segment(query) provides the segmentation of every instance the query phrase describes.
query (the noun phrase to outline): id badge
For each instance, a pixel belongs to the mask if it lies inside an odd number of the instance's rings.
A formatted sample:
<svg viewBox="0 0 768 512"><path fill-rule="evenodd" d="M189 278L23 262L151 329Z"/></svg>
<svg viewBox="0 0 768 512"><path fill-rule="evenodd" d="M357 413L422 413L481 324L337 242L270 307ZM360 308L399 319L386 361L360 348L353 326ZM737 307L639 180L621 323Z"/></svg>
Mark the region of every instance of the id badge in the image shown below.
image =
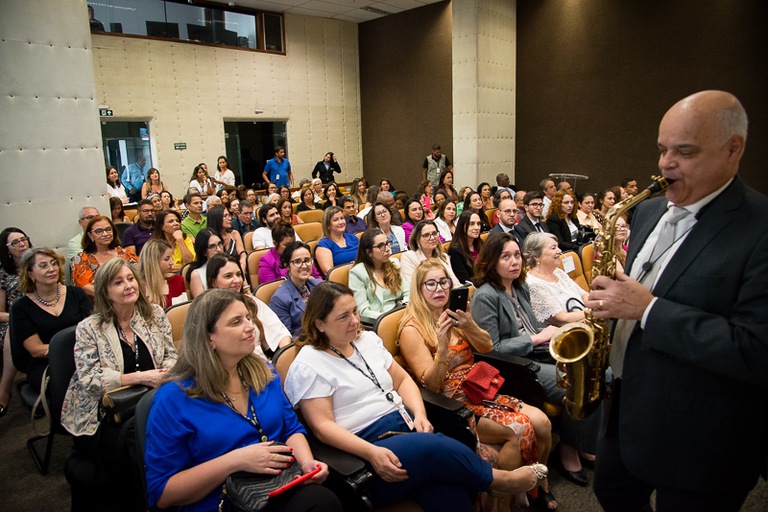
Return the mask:
<svg viewBox="0 0 768 512"><path fill-rule="evenodd" d="M403 405L400 405L398 409L400 414L404 420L410 430L414 430L415 426L414 422L410 415L406 409Z"/></svg>

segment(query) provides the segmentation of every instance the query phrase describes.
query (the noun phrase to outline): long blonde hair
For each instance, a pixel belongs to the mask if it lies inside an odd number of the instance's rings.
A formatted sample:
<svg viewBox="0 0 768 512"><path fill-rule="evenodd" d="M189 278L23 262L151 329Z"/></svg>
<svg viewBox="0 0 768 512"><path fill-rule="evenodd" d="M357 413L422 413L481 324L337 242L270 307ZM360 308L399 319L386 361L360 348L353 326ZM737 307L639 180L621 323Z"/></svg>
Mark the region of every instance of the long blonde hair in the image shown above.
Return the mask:
<svg viewBox="0 0 768 512"><path fill-rule="evenodd" d="M183 328L181 348L177 362L167 375L166 381L181 381L193 379L194 383L184 391L192 398L205 398L217 402L225 402L223 395L229 383L229 374L222 366L218 357L210 342L210 334L214 331L217 322L227 307L236 301L240 301L251 311L247 298L229 289L208 289L192 302ZM252 353L242 358L237 365L247 386L258 393L264 390L269 382L275 378L265 361ZM252 319L259 330L264 331L254 315Z"/></svg>
<svg viewBox="0 0 768 512"><path fill-rule="evenodd" d="M163 291L166 284L166 276L160 270L159 262L166 251L173 249L169 243L165 240L159 239L150 239L144 246L141 253L138 270L144 281L147 298L150 303L156 304L164 308L168 306Z"/></svg>
<svg viewBox="0 0 768 512"><path fill-rule="evenodd" d="M437 260L432 257L421 262L415 270L411 280L409 301L402 318L398 330L398 337L407 324L412 323L424 338L427 345L433 348L437 346L437 323L433 316L431 311L425 300L422 289L428 273L434 270L440 270L446 278L450 278L444 266Z"/></svg>

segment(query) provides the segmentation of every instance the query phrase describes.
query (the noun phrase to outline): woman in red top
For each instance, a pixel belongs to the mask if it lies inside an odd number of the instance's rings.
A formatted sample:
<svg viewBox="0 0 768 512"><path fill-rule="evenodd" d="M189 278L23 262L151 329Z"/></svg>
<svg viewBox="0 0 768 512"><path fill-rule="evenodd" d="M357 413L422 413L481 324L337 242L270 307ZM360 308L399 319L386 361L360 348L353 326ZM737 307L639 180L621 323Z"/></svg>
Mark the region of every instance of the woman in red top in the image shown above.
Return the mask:
<svg viewBox="0 0 768 512"><path fill-rule="evenodd" d="M173 255L173 249L167 241L160 239L151 239L143 247L139 264L139 272L144 280L146 296L150 303L156 304L164 308L171 306L174 302L181 302L187 300L187 293L183 277L179 274L171 272L174 264ZM177 301L173 300L180 297Z"/></svg>

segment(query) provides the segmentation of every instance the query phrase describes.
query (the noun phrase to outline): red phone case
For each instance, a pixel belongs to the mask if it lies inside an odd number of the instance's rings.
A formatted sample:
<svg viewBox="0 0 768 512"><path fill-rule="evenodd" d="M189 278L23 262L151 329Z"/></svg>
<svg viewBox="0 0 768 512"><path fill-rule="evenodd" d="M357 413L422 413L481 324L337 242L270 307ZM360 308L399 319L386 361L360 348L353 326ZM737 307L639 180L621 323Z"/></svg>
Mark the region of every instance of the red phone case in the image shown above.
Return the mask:
<svg viewBox="0 0 768 512"><path fill-rule="evenodd" d="M274 497L307 480L311 478L315 475L320 472L321 468L318 464L315 470L312 471L296 478L292 481L268 493L268 498Z"/></svg>

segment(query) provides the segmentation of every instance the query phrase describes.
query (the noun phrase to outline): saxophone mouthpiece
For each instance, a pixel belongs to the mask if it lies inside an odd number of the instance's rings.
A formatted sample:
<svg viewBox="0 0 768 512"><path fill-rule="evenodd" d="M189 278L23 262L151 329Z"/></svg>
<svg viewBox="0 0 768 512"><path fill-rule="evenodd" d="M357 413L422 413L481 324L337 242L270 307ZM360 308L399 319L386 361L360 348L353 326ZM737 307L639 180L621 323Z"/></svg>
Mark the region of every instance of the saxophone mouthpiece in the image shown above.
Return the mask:
<svg viewBox="0 0 768 512"><path fill-rule="evenodd" d="M647 190L652 194L659 192L664 190L672 184L675 180L670 179L659 176L652 176L652 183L648 186Z"/></svg>

